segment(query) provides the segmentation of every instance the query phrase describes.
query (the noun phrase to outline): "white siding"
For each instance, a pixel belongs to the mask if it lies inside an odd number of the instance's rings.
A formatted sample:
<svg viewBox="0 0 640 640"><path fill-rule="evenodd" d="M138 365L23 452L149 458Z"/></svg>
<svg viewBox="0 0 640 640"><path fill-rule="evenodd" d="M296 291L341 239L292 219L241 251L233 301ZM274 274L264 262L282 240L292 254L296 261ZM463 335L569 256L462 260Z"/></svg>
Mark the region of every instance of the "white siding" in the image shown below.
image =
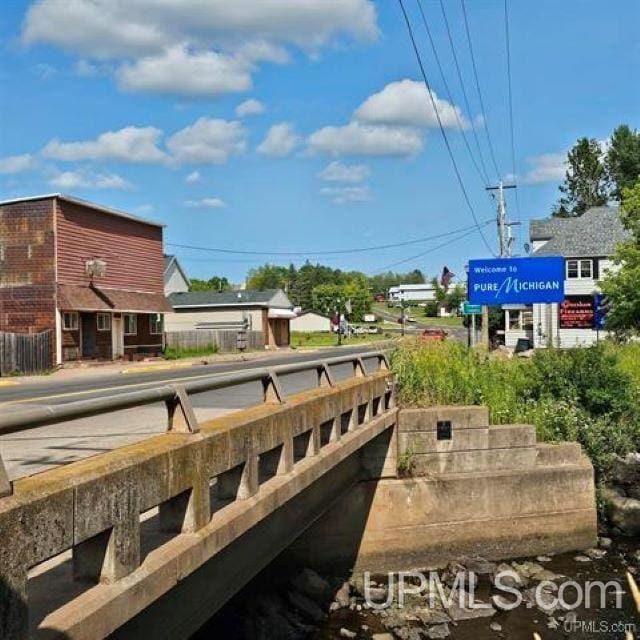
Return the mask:
<svg viewBox="0 0 640 640"><path fill-rule="evenodd" d="M240 309L220 310L204 309L196 311L166 313L164 317L165 331L183 331L196 329L199 324L205 323L228 322L241 322L245 316L249 319L249 330L258 331L262 331L262 309L257 309L246 310Z"/></svg>
<svg viewBox="0 0 640 640"><path fill-rule="evenodd" d="M331 323L330 319L319 314L313 313L305 313L291 320L290 325L290 330L300 332L327 332L331 331Z"/></svg>
<svg viewBox="0 0 640 640"><path fill-rule="evenodd" d="M172 293L185 292L189 291L189 284L182 275L174 262L172 262L167 273L165 274L164 283L165 281L164 288L165 296L170 296Z"/></svg>

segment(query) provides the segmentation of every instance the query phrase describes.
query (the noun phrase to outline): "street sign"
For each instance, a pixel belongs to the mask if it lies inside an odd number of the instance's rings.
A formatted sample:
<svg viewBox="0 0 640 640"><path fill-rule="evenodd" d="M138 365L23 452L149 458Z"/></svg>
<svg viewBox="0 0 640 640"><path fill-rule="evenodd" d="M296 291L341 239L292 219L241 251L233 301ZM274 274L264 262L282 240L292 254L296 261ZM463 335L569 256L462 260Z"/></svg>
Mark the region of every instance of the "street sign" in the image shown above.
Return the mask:
<svg viewBox="0 0 640 640"><path fill-rule="evenodd" d="M464 315L480 315L482 312L482 305L476 304L472 304L469 302L465 301L462 306L464 306L462 310Z"/></svg>
<svg viewBox="0 0 640 640"><path fill-rule="evenodd" d="M549 303L564 301L564 286L565 270L563 257L552 257L504 258L476 260L469 260L469 300L472 304L487 305Z"/></svg>
<svg viewBox="0 0 640 640"><path fill-rule="evenodd" d="M604 295L600 293L594 294L594 327L599 330L605 329L606 317L607 313L611 310L611 301Z"/></svg>

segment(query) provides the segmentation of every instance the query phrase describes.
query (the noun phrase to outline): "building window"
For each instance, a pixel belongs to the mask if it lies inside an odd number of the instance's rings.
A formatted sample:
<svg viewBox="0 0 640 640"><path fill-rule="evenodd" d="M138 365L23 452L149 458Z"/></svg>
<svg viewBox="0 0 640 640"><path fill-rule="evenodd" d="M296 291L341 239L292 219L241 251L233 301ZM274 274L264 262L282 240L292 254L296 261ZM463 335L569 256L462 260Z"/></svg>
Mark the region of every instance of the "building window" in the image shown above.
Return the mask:
<svg viewBox="0 0 640 640"><path fill-rule="evenodd" d="M111 314L107 313L97 313L97 327L98 331L107 331L111 330Z"/></svg>
<svg viewBox="0 0 640 640"><path fill-rule="evenodd" d="M152 314L149 316L150 334L158 335L162 333L162 314Z"/></svg>
<svg viewBox="0 0 640 640"><path fill-rule="evenodd" d="M124 335L137 335L137 314L123 314L124 331Z"/></svg>
<svg viewBox="0 0 640 640"><path fill-rule="evenodd" d="M566 265L566 275L567 279L592 279L593 275L593 262L589 259L585 259L579 260L573 259L571 260L567 260Z"/></svg>
<svg viewBox="0 0 640 640"><path fill-rule="evenodd" d="M63 330L72 331L78 330L78 312L63 312L62 317L62 326Z"/></svg>

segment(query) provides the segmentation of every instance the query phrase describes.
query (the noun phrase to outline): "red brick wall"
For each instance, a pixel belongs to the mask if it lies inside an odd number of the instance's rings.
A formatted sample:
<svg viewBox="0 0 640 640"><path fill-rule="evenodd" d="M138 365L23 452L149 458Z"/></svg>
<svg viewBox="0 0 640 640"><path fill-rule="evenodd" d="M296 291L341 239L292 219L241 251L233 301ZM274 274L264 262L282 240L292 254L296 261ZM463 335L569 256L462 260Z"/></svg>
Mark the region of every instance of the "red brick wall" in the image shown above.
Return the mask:
<svg viewBox="0 0 640 640"><path fill-rule="evenodd" d="M106 261L106 275L95 279L95 284L101 288L113 288L162 293L164 288L163 277L164 264L162 242L162 228L112 215L61 200L57 201L58 283L89 286L90 280L85 271L86 261L94 258Z"/></svg>
<svg viewBox="0 0 640 640"><path fill-rule="evenodd" d="M4 260L0 261L0 331L23 333L37 332L47 329L55 330L55 283L53 212L52 199L0 205L0 244L4 253Z"/></svg>

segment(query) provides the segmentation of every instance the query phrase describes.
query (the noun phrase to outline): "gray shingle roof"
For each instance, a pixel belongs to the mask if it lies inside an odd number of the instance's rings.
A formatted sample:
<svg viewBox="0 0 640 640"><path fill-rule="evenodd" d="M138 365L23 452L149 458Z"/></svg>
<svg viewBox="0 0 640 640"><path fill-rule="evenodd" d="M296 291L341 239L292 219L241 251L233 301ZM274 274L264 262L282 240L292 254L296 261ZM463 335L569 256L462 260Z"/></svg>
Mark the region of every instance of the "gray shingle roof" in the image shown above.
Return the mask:
<svg viewBox="0 0 640 640"><path fill-rule="evenodd" d="M180 292L174 293L169 296L170 301L173 307L205 306L234 306L238 305L249 306L268 307L275 297L284 296L285 302L289 302L284 293L280 290L275 290L255 291L245 290L241 291L218 292L214 291ZM290 304L277 304L278 307L292 306Z"/></svg>
<svg viewBox="0 0 640 640"><path fill-rule="evenodd" d="M537 255L560 255L566 257L598 257L611 256L619 243L627 239L629 235L621 223L617 207L602 206L589 208L582 216L574 218L559 218L555 217L530 221L530 237L531 241L542 240L548 240L545 244L533 253Z"/></svg>

